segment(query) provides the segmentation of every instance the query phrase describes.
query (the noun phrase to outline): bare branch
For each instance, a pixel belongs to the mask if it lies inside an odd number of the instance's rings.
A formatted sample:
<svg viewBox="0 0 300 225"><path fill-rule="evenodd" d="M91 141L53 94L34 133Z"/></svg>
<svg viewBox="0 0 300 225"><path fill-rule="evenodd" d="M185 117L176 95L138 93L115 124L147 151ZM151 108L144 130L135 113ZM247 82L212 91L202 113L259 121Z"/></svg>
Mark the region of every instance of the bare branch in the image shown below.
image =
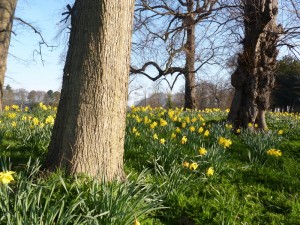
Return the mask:
<svg viewBox="0 0 300 225"><path fill-rule="evenodd" d="M18 17L14 17L14 20L16 20L27 26L33 30L34 32L35 33L40 37L41 41L39 43L39 50L37 50L35 49L33 53L33 58L36 52L39 55L43 65L44 65L44 61L42 55L42 45L44 45L49 48L51 48L52 51L53 49L54 48L58 46L49 45L45 40L41 32L31 24L22 19Z"/></svg>

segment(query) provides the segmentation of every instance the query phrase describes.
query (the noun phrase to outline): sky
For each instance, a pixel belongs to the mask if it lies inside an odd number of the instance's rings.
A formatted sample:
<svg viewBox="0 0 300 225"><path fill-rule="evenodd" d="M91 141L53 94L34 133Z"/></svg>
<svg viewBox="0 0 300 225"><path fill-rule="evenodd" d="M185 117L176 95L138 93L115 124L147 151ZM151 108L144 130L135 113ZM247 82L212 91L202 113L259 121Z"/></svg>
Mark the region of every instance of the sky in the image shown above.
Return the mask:
<svg viewBox="0 0 300 225"><path fill-rule="evenodd" d="M16 11L15 16L20 18L31 24L41 32L48 45L58 46L52 49L42 45L42 61L39 55L34 52L39 49L40 38L32 29L18 23L18 21L14 21L14 25L9 52L6 75L4 85L9 85L14 89L18 89L22 88L28 91L34 90L38 90L47 92L49 90L60 91L61 87L64 62L61 55L66 52L67 38L56 38L63 24L59 22L65 17L61 15L65 10L67 4L72 4L74 0L19 0ZM139 78L138 83L131 88L135 88L142 85L144 90L138 90L130 93L128 105L132 105L143 98L145 94L149 97L152 87L152 82L145 78Z"/></svg>
<svg viewBox="0 0 300 225"><path fill-rule="evenodd" d="M42 34L48 45L58 46L52 49L42 45L42 51L43 63L40 56L34 52L39 49L39 43L41 39L29 28L14 22L14 33L11 38L11 44L9 50L7 69L5 80L5 86L9 84L13 89L23 88L29 91L34 90L39 90L46 91L51 90L55 91L61 89L61 83L62 71L64 64L61 59L61 56L67 43L67 40L61 41L56 38L57 35L61 26L60 21L64 17L60 14L63 12L66 5L72 1L70 0L53 0L49 1L41 0L19 0L15 15L36 27Z"/></svg>

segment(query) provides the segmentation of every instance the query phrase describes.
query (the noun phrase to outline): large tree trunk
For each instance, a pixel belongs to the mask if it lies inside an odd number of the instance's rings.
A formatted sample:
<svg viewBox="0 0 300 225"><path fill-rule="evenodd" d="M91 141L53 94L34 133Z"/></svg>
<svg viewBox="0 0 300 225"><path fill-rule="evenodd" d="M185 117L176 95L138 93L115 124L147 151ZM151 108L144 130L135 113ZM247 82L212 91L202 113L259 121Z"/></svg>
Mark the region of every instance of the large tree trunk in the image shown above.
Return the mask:
<svg viewBox="0 0 300 225"><path fill-rule="evenodd" d="M123 165L124 140L128 82L130 53L134 0L75 0L71 22L72 26L66 62L64 69L62 90L56 119L46 161L46 167L51 170L62 168L71 174L84 173L94 177L103 178L107 181L122 179L124 175Z"/></svg>
<svg viewBox="0 0 300 225"><path fill-rule="evenodd" d="M194 14L191 14L184 20L186 28L187 38L185 46L186 60L186 64L185 69L186 73L184 74L185 78L185 99L184 108L187 109L195 109L196 107L196 97L195 72L195 27ZM194 7L193 4L194 4L192 0L188 0L187 3L187 8L188 12L192 12Z"/></svg>
<svg viewBox="0 0 300 225"><path fill-rule="evenodd" d="M250 0L244 2L244 14L245 36L243 43L243 51L238 58L238 65L236 70L231 77L232 84L235 88L235 92L230 111L228 117L228 121L232 123L237 127L247 127L249 122L253 124L257 122L260 130L267 130L267 125L265 121L265 112L270 105L270 94L274 84L274 74L276 66L276 58L278 54L276 47L279 35L282 31L281 27L276 25L276 20L278 9L278 0Z"/></svg>
<svg viewBox="0 0 300 225"><path fill-rule="evenodd" d="M4 83L4 79L6 71L7 59L11 36L14 15L17 3L17 0L0 0L0 111L2 110L3 88Z"/></svg>

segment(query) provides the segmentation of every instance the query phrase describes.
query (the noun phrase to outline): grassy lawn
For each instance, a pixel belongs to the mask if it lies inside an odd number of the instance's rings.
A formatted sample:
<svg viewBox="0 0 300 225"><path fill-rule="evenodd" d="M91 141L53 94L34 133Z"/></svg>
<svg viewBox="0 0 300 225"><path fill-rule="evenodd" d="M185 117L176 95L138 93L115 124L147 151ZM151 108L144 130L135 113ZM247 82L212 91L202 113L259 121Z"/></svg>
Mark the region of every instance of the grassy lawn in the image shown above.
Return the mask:
<svg viewBox="0 0 300 225"><path fill-rule="evenodd" d="M263 133L258 132L252 133L247 130L232 130L231 126L225 122L227 112L214 109L199 111L190 111L143 108L133 108L127 115L125 150L125 170L128 175L126 181L109 183L95 181L83 175L72 177L65 175L63 171L52 174L45 174L39 171L48 145L55 115L55 109L41 105L33 110L23 111L11 108L2 114L0 126L0 136L1 140L0 151L2 171L14 171L14 181L8 184L0 184L0 224L134 224L135 220L143 224L171 225L182 224L186 225L197 224L300 224L300 202L299 198L300 182L300 119L298 115L283 113L268 113L267 118L270 130Z"/></svg>

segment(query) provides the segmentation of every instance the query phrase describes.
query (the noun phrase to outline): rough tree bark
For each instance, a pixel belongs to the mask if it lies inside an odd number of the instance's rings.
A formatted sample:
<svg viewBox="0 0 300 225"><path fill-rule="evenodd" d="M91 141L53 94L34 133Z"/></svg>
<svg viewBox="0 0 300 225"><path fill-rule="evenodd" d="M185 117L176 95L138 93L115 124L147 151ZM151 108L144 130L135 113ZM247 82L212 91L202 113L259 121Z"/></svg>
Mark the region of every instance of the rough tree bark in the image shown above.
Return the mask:
<svg viewBox="0 0 300 225"><path fill-rule="evenodd" d="M270 94L275 82L274 74L276 67L276 58L278 54L276 47L282 28L276 25L276 19L278 11L278 0L248 0L244 2L244 15L245 37L243 41L243 52L238 55L238 65L236 70L232 75L231 80L232 84L235 88L235 92L228 117L228 121L238 127L242 127L247 128L248 123L257 123L260 130L268 130L265 118L265 113L270 105Z"/></svg>
<svg viewBox="0 0 300 225"><path fill-rule="evenodd" d="M185 97L184 108L187 109L195 109L196 107L196 91L195 70L195 29L196 25L194 15L195 14L191 13L185 18L184 23L186 27L187 38L185 46L186 62L186 66L184 74L185 80ZM187 11L189 12L193 12L194 4L195 3L191 0L187 0Z"/></svg>
<svg viewBox="0 0 300 225"><path fill-rule="evenodd" d="M71 30L69 42L69 48L64 69L62 90L56 119L45 165L50 171L61 167L71 174L84 173L94 177L103 178L107 181L122 179L124 175L123 166L123 161L125 126L130 53L134 0L76 0L71 14Z"/></svg>
<svg viewBox="0 0 300 225"><path fill-rule="evenodd" d="M3 88L4 83L4 79L6 71L7 59L11 36L14 15L17 3L17 0L0 0L0 111L2 111Z"/></svg>

